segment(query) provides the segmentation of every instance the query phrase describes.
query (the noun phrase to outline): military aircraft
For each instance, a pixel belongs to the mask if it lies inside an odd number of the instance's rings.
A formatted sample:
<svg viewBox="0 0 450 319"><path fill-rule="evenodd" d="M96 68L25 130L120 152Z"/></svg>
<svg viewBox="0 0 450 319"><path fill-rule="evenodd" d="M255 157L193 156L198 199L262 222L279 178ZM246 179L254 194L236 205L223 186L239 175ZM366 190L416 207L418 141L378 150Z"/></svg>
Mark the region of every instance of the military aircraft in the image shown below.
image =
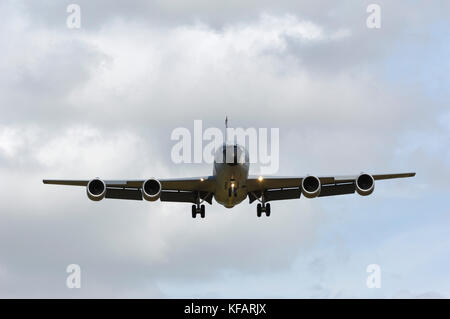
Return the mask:
<svg viewBox="0 0 450 319"><path fill-rule="evenodd" d="M374 191L375 181L388 179L414 177L416 173L378 174L373 175L366 173L348 176L289 176L285 177L271 176L249 176L249 169L250 165L248 152L242 145L225 143L216 150L213 166L213 174L209 176L187 178L161 179L152 178L144 179L116 180L104 180L97 178L86 180L43 180L44 184L79 186L86 187L87 197L94 201L99 201L105 198L116 199L158 201L193 203L191 212L194 219L199 214L201 218L205 218L205 202L211 205L213 200L230 209L248 198L250 204L257 200L257 216L261 217L263 212L268 217L271 213L271 207L269 202L278 200L299 199L302 193L306 198L310 198L358 193L363 196L369 195Z"/></svg>

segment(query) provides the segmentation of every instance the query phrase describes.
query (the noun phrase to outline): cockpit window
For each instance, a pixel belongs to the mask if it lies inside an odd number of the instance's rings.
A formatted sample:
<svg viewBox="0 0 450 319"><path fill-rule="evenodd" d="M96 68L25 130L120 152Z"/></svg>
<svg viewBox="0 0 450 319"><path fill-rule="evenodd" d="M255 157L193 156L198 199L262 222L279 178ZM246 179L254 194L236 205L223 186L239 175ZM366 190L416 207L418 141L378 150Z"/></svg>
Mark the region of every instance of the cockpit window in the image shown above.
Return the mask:
<svg viewBox="0 0 450 319"><path fill-rule="evenodd" d="M235 145L231 148L232 147L224 147L223 150L223 154L224 162L225 162L231 166L234 166L238 164L238 150L237 145Z"/></svg>
<svg viewBox="0 0 450 319"><path fill-rule="evenodd" d="M231 166L237 165L237 164L241 163L245 163L246 160L248 160L248 155L243 148L238 145L223 145L222 148L217 151L215 157L215 162L218 163L226 163Z"/></svg>

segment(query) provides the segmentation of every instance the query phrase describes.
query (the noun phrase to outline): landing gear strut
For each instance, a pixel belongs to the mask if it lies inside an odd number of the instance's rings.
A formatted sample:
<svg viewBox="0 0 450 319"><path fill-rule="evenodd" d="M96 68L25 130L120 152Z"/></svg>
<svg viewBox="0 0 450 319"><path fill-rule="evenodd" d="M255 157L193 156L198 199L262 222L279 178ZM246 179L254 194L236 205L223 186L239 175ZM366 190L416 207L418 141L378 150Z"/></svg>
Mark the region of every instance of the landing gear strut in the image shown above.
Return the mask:
<svg viewBox="0 0 450 319"><path fill-rule="evenodd" d="M266 204L264 197L264 195L263 194L260 203L257 204L257 217L261 217L263 212L265 213L267 217L269 217L271 212L271 208L269 203Z"/></svg>

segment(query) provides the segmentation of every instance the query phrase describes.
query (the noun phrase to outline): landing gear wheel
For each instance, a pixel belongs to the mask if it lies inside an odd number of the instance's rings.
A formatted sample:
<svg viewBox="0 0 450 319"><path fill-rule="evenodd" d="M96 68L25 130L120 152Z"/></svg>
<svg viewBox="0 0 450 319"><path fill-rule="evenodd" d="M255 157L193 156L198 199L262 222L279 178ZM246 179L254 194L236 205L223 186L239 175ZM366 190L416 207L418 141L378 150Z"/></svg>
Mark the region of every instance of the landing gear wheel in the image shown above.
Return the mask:
<svg viewBox="0 0 450 319"><path fill-rule="evenodd" d="M192 205L192 218L196 218L197 210L196 205Z"/></svg>
<svg viewBox="0 0 450 319"><path fill-rule="evenodd" d="M201 218L205 218L205 205L201 205L200 210L200 214Z"/></svg>
<svg viewBox="0 0 450 319"><path fill-rule="evenodd" d="M266 204L265 207L266 205L265 210L266 216L269 217L271 212L271 209L270 204Z"/></svg>
<svg viewBox="0 0 450 319"><path fill-rule="evenodd" d="M257 217L261 217L262 213L262 206L259 202L257 205Z"/></svg>

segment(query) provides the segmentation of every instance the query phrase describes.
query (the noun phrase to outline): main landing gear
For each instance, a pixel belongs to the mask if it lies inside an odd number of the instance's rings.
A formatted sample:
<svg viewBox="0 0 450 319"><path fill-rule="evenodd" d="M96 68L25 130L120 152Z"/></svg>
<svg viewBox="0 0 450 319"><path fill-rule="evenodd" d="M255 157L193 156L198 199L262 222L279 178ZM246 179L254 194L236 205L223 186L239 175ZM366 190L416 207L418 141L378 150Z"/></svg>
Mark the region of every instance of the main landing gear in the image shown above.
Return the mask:
<svg viewBox="0 0 450 319"><path fill-rule="evenodd" d="M265 204L258 203L257 206L257 216L260 217L261 217L263 212L265 213L267 217L269 217L271 212L271 208L269 203Z"/></svg>
<svg viewBox="0 0 450 319"><path fill-rule="evenodd" d="M200 215L201 218L205 218L205 205L201 204L206 200L204 198L202 199L199 192L197 192L196 199L196 204L192 205L192 218L196 218L197 214L201 214ZM209 195L208 193L207 197Z"/></svg>
<svg viewBox="0 0 450 319"><path fill-rule="evenodd" d="M261 217L263 212L264 213L265 213L267 217L269 217L271 212L271 208L269 203L266 203L264 196L264 192L261 196L261 200L257 199L261 202L257 204L257 217Z"/></svg>
<svg viewBox="0 0 450 319"><path fill-rule="evenodd" d="M201 218L205 218L205 205L202 205L198 204L196 205L192 205L192 218L196 218L197 214L201 214L200 215Z"/></svg>

